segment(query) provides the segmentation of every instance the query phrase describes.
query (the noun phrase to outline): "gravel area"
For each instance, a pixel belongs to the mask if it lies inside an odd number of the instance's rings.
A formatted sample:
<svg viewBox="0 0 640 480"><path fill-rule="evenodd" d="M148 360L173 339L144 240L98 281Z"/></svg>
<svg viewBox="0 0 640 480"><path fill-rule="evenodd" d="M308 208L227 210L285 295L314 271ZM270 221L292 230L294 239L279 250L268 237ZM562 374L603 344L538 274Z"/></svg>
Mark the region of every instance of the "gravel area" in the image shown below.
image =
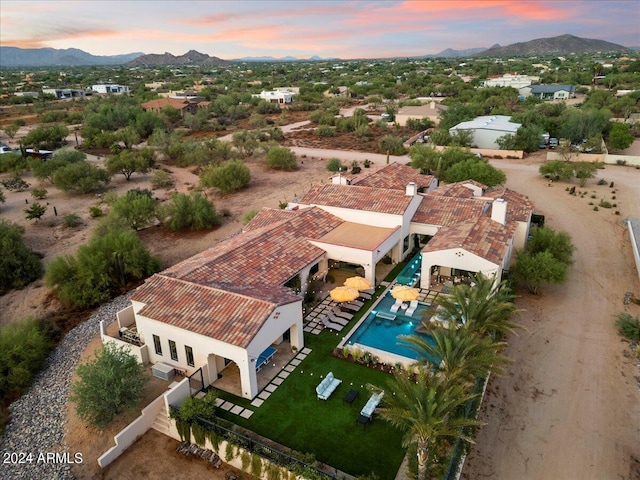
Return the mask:
<svg viewBox="0 0 640 480"><path fill-rule="evenodd" d="M10 406L11 418L4 435L0 439L0 479L5 480L21 480L26 478L43 480L48 479L72 479L71 466L74 462L79 463L80 458L76 457L76 452L70 452L64 442L66 423L66 404L72 377L81 354L99 331L99 324L102 319L107 325L116 319L116 313L129 305L129 295L123 295L103 306L92 316L69 332L49 357L44 370L39 374L29 391Z"/></svg>

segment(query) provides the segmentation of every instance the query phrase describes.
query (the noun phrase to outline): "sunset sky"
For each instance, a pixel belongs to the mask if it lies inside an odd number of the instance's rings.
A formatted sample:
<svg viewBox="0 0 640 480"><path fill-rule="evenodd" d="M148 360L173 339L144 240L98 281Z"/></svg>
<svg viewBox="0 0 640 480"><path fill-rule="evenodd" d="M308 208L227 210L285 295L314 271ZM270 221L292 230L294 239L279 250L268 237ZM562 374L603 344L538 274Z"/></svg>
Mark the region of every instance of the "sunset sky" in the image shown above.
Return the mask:
<svg viewBox="0 0 640 480"><path fill-rule="evenodd" d="M229 1L109 0L61 1L2 0L0 4L0 45L27 48L78 48L95 55L113 55L133 52L182 54L191 49L225 59L253 56L299 57L375 58L434 54L446 48L459 49L490 46L497 43L503 45L569 33L580 37L601 39L628 46L640 46L640 0L604 1L597 0L583 1L561 0L540 1L494 0L455 0L383 1L347 0Z"/></svg>

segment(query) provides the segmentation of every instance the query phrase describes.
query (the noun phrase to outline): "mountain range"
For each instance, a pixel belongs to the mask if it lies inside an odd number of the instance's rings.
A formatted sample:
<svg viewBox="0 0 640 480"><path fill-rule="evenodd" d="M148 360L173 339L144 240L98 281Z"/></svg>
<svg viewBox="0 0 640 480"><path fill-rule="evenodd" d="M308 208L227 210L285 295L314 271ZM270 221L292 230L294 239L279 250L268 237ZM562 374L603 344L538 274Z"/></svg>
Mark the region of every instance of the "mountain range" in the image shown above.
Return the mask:
<svg viewBox="0 0 640 480"><path fill-rule="evenodd" d="M630 49L620 45L597 39L590 39L577 37L569 34L554 37L536 39L526 42L522 42L509 45L503 47L499 45L475 54L474 56L508 57L517 56L560 55L564 55L584 53L613 52L624 52Z"/></svg>
<svg viewBox="0 0 640 480"><path fill-rule="evenodd" d="M43 48L33 49L25 49L7 46L0 46L0 67L35 66L73 66L82 65L86 66L97 65L108 65L123 64L145 54L141 52L138 52L120 55L106 56L96 56L79 49L72 48L66 49Z"/></svg>
<svg viewBox="0 0 640 480"><path fill-rule="evenodd" d="M37 49L24 49L13 47L0 46L0 67L35 66L109 65L148 66L173 65L204 65L216 66L228 64L232 62L277 62L339 60L335 58L323 58L315 56L305 60L290 56L276 58L271 56L245 57L232 60L224 60L217 57L191 50L183 55L175 56L169 53L159 54L145 54L141 52L109 56L95 56L76 48L64 49L43 48ZM415 58L480 57L502 57L556 55L568 55L574 53L623 52L631 49L627 47L598 39L588 39L566 34L554 37L536 39L504 46L496 45L488 48L482 47L458 50L448 48L436 54L424 55Z"/></svg>

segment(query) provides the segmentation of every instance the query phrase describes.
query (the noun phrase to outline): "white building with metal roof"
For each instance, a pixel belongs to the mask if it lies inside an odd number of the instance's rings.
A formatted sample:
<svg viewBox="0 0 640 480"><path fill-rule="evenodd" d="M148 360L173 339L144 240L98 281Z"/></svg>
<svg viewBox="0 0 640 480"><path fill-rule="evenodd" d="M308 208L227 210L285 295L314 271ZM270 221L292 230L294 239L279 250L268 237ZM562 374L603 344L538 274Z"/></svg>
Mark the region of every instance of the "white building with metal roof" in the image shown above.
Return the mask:
<svg viewBox="0 0 640 480"><path fill-rule="evenodd" d="M521 124L510 122L511 117L502 115L495 115L491 116L483 116L477 117L473 120L461 123L449 129L450 134L460 131L471 131L473 135L472 145L478 148L495 149L500 148L496 141L499 138L507 134L515 135Z"/></svg>

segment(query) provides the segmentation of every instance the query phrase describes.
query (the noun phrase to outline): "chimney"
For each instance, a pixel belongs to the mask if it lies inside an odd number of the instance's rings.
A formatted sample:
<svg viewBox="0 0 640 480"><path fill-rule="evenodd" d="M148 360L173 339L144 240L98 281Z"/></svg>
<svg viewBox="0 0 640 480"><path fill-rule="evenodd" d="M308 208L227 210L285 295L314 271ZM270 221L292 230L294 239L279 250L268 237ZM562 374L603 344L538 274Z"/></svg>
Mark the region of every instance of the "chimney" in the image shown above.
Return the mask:
<svg viewBox="0 0 640 480"><path fill-rule="evenodd" d="M415 182L411 182L407 184L406 189L406 196L412 196L412 197L417 195L417 186Z"/></svg>
<svg viewBox="0 0 640 480"><path fill-rule="evenodd" d="M506 223L507 207L507 203L503 198L498 198L493 201L491 213L491 219L503 225L507 224Z"/></svg>

